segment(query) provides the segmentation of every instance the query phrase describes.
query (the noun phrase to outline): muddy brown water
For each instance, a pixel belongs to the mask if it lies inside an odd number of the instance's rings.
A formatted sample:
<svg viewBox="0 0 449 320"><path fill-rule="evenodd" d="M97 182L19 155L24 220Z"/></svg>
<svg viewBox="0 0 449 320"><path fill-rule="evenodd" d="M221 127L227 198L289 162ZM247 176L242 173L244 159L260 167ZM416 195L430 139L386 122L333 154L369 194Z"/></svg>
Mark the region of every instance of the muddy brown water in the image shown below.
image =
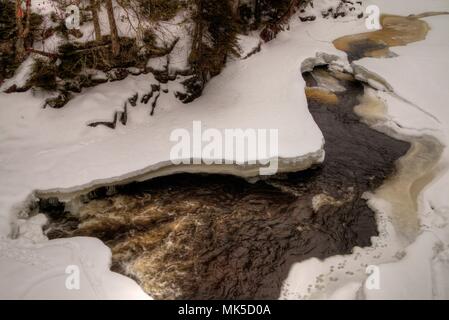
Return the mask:
<svg viewBox="0 0 449 320"><path fill-rule="evenodd" d="M377 235L375 216L362 197L363 192L376 190L395 170L395 161L406 153L410 146L407 142L394 139L363 124L353 110L364 90L363 85L347 74L334 79L345 90L332 93L337 99L318 94L308 95L309 109L325 138L326 159L322 165L305 171L276 176L253 183L236 177L220 175L181 174L111 188L101 188L78 199L77 209L69 211L67 206L55 200L40 199L39 211L47 214L50 219L45 231L49 238L88 236L99 238L112 249L112 270L134 278L148 294L158 299L274 299L279 297L281 286L292 264L311 257L325 258L333 255L350 253L354 246L369 246L371 237ZM317 83L312 73L303 75L308 87L315 87ZM321 66L315 72L335 76Z"/></svg>
<svg viewBox="0 0 449 320"><path fill-rule="evenodd" d="M420 41L425 39L430 28L426 22L419 19L431 16L449 14L448 12L428 12L417 15L404 16L390 15L381 15L380 22L382 29L372 32L368 32L345 36L339 38L333 41L334 47L347 53L349 62L366 57L391 57L396 55L390 51L390 47L399 46L403 46L413 42Z"/></svg>

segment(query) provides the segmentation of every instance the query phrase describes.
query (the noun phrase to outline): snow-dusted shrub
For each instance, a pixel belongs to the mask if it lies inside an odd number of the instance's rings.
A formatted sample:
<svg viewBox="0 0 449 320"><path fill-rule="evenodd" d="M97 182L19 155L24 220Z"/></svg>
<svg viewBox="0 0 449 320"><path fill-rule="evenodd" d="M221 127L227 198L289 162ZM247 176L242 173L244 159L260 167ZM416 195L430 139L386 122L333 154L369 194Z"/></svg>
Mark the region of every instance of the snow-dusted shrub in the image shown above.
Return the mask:
<svg viewBox="0 0 449 320"><path fill-rule="evenodd" d="M7 0L0 0L0 83L6 78L11 77L14 73L15 69L20 65L21 59L17 59L16 50L16 43L18 38L17 33L15 1ZM24 38L24 44L25 48L31 47L35 39L39 39L41 33L40 26L42 22L42 18L39 14L32 12L29 19L30 31Z"/></svg>
<svg viewBox="0 0 449 320"><path fill-rule="evenodd" d="M43 89L49 91L53 91L57 89L57 68L55 64L51 62L48 58L38 58L35 59L30 77L27 83L27 87L35 87Z"/></svg>
<svg viewBox="0 0 449 320"><path fill-rule="evenodd" d="M209 78L219 74L224 66L229 56L239 56L239 50L237 38L238 25L232 12L229 0L195 0L192 18L195 24L195 29L192 42L193 42L189 58L189 61L193 72L193 76L185 82L187 98L181 100L188 102L200 94L203 87Z"/></svg>
<svg viewBox="0 0 449 320"><path fill-rule="evenodd" d="M136 44L135 39L122 37L120 40L121 48L119 56L114 57L110 49L110 42L108 36L104 36L102 42L95 41L91 41L83 43L73 42L69 42L59 47L59 55L60 63L58 67L59 76L63 79L67 78L71 78L77 75L85 69L95 69L107 71L115 67L126 67L139 65L139 61L143 64L145 59L138 56L138 48Z"/></svg>
<svg viewBox="0 0 449 320"><path fill-rule="evenodd" d="M16 38L15 13L14 3L10 1L6 0L1 0L0 3L0 84L4 78L7 78L12 76L17 66L15 59L14 43Z"/></svg>
<svg viewBox="0 0 449 320"><path fill-rule="evenodd" d="M175 16L182 5L186 1L174 0L137 0L140 6L140 9L144 16L149 18L154 21L167 21L171 19Z"/></svg>

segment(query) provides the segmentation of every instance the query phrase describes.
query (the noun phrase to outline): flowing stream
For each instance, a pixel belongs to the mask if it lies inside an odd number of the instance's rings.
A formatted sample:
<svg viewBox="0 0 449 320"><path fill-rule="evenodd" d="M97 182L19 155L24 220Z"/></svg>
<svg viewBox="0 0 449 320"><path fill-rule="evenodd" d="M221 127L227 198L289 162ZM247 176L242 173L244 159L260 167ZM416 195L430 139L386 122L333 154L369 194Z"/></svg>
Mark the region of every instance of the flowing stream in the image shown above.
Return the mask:
<svg viewBox="0 0 449 320"><path fill-rule="evenodd" d="M155 299L275 299L279 297L282 284L292 264L311 257L325 258L333 255L350 253L354 246L370 246L372 237L378 233L374 212L368 207L363 195L366 191L377 192L392 203L396 226L412 238L418 227L417 207L417 195L432 178L432 170L439 158L442 148L435 139L427 137L396 139L367 125L374 116L382 117L383 113L381 103L365 94L364 84L349 74L322 66L304 74L309 110L324 135L326 156L323 164L305 171L279 175L253 183L237 177L224 175L180 174L157 178L143 182L99 188L64 204L53 198L38 200L38 210L50 217L45 232L50 239L63 237L88 236L99 238L112 249L112 270L133 278ZM380 51L379 47L352 45L361 39L336 39L336 47L346 49L352 60L361 56L376 56ZM397 31L383 31L391 37L401 32L402 17L384 18L382 23ZM423 28L417 17L406 19L419 29Z"/></svg>

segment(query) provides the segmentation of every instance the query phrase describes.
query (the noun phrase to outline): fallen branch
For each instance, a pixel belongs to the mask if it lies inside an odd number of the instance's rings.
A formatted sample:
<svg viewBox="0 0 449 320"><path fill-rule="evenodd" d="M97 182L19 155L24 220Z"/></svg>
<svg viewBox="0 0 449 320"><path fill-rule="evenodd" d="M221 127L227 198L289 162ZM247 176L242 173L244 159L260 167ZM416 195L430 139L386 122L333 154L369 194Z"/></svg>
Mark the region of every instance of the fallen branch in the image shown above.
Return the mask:
<svg viewBox="0 0 449 320"><path fill-rule="evenodd" d="M172 52L174 48L180 39L178 36L168 47L163 48L151 49L150 52L153 57L165 56L166 55Z"/></svg>
<svg viewBox="0 0 449 320"><path fill-rule="evenodd" d="M152 103L152 109L150 115L153 116L154 114L155 109L157 105L157 102L160 96L160 92L159 92Z"/></svg>
<svg viewBox="0 0 449 320"><path fill-rule="evenodd" d="M267 24L261 32L260 37L266 42L270 41L276 37L278 33L285 29L285 24L287 24L290 18L296 11L300 4L301 4L302 0L292 0L284 14L275 21Z"/></svg>
<svg viewBox="0 0 449 320"><path fill-rule="evenodd" d="M47 52L44 51L31 48L27 48L26 51L31 53L35 53L44 56L54 59L58 58L60 54Z"/></svg>

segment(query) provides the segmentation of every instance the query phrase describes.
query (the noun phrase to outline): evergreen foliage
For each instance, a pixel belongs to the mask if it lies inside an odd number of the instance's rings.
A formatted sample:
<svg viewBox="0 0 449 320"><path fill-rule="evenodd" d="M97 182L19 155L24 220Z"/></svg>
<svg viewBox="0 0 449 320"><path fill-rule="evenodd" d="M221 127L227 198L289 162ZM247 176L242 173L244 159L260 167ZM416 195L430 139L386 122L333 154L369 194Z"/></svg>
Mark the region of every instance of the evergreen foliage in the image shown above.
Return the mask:
<svg viewBox="0 0 449 320"><path fill-rule="evenodd" d="M194 73L193 77L184 83L189 97L182 100L186 102L192 101L192 97L198 96L208 79L220 73L226 62L228 56L239 56L240 51L237 40L238 24L232 13L229 0L195 0L195 6L193 18L195 25L192 48L189 59L191 67Z"/></svg>
<svg viewBox="0 0 449 320"><path fill-rule="evenodd" d="M14 45L16 37L15 7L13 2L6 0L0 0L0 83L5 78L11 77L16 69L17 65L15 61L15 54Z"/></svg>

